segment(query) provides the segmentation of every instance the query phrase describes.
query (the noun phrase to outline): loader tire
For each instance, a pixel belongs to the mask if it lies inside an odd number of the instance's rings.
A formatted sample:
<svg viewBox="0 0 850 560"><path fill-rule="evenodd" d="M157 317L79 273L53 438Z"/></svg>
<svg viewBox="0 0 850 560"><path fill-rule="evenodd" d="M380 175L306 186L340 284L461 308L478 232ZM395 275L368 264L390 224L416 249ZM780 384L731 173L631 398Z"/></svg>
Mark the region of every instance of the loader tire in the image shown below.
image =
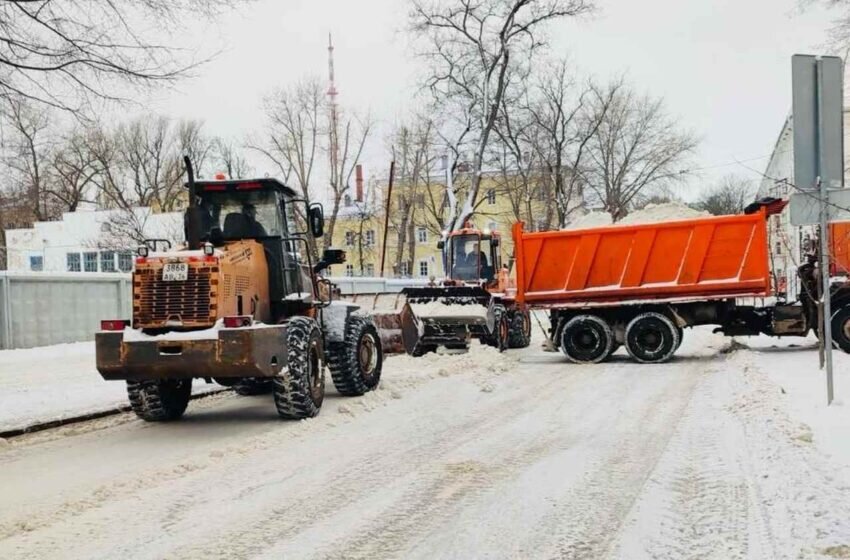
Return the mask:
<svg viewBox="0 0 850 560"><path fill-rule="evenodd" d="M660 313L648 312L637 316L627 325L625 333L625 345L628 352L636 361L643 363L662 363L668 361L679 347L680 340L679 329L668 317Z"/></svg>
<svg viewBox="0 0 850 560"><path fill-rule="evenodd" d="M846 353L850 353L850 304L838 309L833 313L831 321L833 344Z"/></svg>
<svg viewBox="0 0 850 560"><path fill-rule="evenodd" d="M190 400L192 383L192 379L183 379L181 380L160 380L130 381L126 382L129 401L133 412L140 418L149 422L159 422L172 421L181 417L184 413Z"/></svg>
<svg viewBox="0 0 850 560"><path fill-rule="evenodd" d="M561 329L560 336L560 348L570 361L581 364L599 363L607 359L614 351L615 338L612 329L604 319L594 315L579 315L569 320Z"/></svg>
<svg viewBox="0 0 850 560"><path fill-rule="evenodd" d="M327 353L327 359L333 382L338 392L344 396L360 396L376 388L380 381L383 359L381 342L377 329L370 318L352 315L348 319L343 342L329 345Z"/></svg>
<svg viewBox="0 0 850 560"><path fill-rule="evenodd" d="M236 382L233 386L234 391L241 396L250 396L267 394L272 391L272 380L269 378L244 378Z"/></svg>
<svg viewBox="0 0 850 560"><path fill-rule="evenodd" d="M278 414L284 419L301 419L313 417L319 413L324 397L325 382L324 377L324 363L320 330L316 321L310 318L298 316L290 319L287 324L287 363L280 373L272 379L273 385L272 391Z"/></svg>
<svg viewBox="0 0 850 560"><path fill-rule="evenodd" d="M531 319L529 311L517 311L510 315L510 326L508 342L508 348L514 349L525 348L530 345L531 337Z"/></svg>
<svg viewBox="0 0 850 560"><path fill-rule="evenodd" d="M494 318L494 332L481 338L481 342L486 345L496 348L501 352L508 348L510 325L507 311L502 305L498 305L493 308Z"/></svg>

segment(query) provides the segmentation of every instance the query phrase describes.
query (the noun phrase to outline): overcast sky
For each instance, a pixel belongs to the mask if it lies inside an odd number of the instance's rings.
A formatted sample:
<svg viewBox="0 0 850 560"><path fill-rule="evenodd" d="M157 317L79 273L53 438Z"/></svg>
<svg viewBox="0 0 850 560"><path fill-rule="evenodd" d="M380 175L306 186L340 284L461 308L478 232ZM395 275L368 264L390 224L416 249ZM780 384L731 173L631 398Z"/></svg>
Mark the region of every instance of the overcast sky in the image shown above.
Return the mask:
<svg viewBox="0 0 850 560"><path fill-rule="evenodd" d="M797 0L601 0L599 13L590 19L561 21L550 29L551 45L556 54L569 54L578 68L601 79L624 73L636 88L666 99L668 110L703 139L693 167L711 167L770 154L790 106L790 56L796 52L819 53L832 14L821 10L799 10ZM404 33L408 0L257 0L198 32L198 38L204 49L222 51L214 60L201 68L196 78L181 83L176 91L160 92L151 103L152 109L172 116L204 119L209 133L240 138L262 127L261 98L275 87L284 86L308 74L327 76L327 34L332 31L336 48L337 79L341 105L370 112L379 122L381 142L388 126L412 108L411 98L416 89L416 62ZM740 166L733 165L705 171L701 180L692 181L689 193L731 171L758 177ZM365 161L374 174L386 170L389 158L380 142L374 142ZM762 170L766 158L747 164ZM257 165L261 175L272 168Z"/></svg>

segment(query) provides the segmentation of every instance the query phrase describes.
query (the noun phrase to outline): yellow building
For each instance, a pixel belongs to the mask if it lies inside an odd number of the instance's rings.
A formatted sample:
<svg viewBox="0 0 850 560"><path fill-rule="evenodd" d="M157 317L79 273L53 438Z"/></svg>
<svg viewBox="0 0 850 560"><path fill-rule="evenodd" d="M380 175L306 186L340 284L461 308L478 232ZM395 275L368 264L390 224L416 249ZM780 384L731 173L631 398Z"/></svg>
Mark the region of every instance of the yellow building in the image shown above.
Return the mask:
<svg viewBox="0 0 850 560"><path fill-rule="evenodd" d="M414 184L401 178L395 182L390 206L388 236L384 277L443 277L444 273L441 252L437 247L449 208L445 182L442 178L430 177ZM553 198L544 186L526 187L527 182L514 175L488 173L482 180L477 204L471 221L479 229L487 229L501 233L503 238L502 253L503 262L510 264L513 248L510 232L513 225L519 218L526 222L526 229L532 231L546 230L556 221ZM372 185L364 203L357 203L348 198L343 203L334 228L333 246L348 251L348 262L340 267L334 267L333 274L351 276L380 276L387 189L387 184ZM456 180L458 205L463 205L469 178L462 176Z"/></svg>

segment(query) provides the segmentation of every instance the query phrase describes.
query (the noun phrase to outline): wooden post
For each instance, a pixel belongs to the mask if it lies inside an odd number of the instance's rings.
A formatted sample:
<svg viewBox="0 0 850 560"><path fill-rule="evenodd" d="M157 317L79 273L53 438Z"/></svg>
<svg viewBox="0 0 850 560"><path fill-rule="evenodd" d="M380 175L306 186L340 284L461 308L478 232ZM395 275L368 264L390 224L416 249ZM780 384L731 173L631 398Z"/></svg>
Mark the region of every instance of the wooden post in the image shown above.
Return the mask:
<svg viewBox="0 0 850 560"><path fill-rule="evenodd" d="M393 160L390 166L388 188L387 199L385 211L385 219L382 252L380 272L380 276L384 278L388 234L389 222L389 218L391 207L391 201L394 179L395 162Z"/></svg>

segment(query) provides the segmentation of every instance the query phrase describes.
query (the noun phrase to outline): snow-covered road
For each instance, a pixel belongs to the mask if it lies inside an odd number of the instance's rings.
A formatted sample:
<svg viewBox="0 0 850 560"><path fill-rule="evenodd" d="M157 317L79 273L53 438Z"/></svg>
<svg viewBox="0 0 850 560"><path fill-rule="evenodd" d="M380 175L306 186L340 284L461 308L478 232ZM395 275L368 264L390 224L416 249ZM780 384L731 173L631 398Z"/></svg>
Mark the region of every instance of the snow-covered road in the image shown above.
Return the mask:
<svg viewBox="0 0 850 560"><path fill-rule="evenodd" d="M184 420L171 424L147 424L125 415L18 438L0 452L0 558L587 558L766 558L850 558L850 462L843 453L850 431L843 404L822 415L797 401L823 392L812 349L775 348L773 341L756 340L751 348L730 347L730 341L702 329L688 334L676 361L664 365L638 366L619 354L613 362L597 366L569 366L559 354L542 353L537 342L529 349L502 354L477 346L462 356L394 357L387 361L381 390L356 400L329 395L318 419L287 423L277 419L270 397L217 396L192 403ZM839 391L850 383L849 360L839 356ZM820 437L844 437L844 445Z"/></svg>

